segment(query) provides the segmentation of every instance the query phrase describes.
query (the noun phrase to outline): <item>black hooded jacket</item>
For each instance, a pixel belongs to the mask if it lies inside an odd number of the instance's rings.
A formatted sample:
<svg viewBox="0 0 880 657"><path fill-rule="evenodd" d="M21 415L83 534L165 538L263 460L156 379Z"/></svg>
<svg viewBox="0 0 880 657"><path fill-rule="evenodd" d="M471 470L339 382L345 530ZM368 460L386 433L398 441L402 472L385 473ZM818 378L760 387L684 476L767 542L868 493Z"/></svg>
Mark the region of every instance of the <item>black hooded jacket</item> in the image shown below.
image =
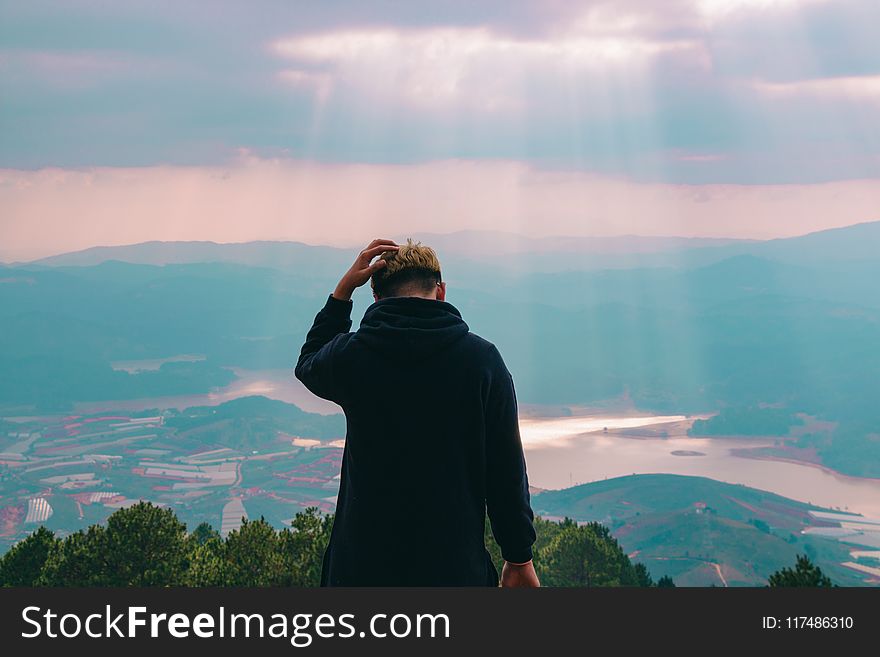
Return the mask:
<svg viewBox="0 0 880 657"><path fill-rule="evenodd" d="M486 511L505 560L519 564L531 559L535 535L525 462L518 427L516 398L512 378L496 346L469 331L458 310L448 302L415 297L392 297L379 300L368 307L358 331L350 332L352 303L329 296L310 329L295 369L296 376L316 395L340 404L346 415L347 429L336 515L322 570L321 586L494 586L499 576L484 546L484 528Z"/></svg>

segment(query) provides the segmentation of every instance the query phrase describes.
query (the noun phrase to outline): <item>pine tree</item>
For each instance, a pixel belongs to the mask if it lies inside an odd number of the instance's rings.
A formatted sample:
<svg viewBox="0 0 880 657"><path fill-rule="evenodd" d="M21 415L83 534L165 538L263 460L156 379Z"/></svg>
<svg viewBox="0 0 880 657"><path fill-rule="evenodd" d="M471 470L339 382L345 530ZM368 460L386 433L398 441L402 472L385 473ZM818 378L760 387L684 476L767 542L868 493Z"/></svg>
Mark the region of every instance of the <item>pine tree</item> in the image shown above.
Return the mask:
<svg viewBox="0 0 880 657"><path fill-rule="evenodd" d="M638 586L642 584L639 573L617 542L611 535L609 529L602 524L594 522L580 526L572 522L564 522L550 543L540 550L536 560L539 577L545 586ZM642 578L647 575L647 570L643 568Z"/></svg>
<svg viewBox="0 0 880 657"><path fill-rule="evenodd" d="M99 525L92 525L87 529L76 532L55 543L50 550L38 582L42 586L69 587L110 586L106 556L106 529Z"/></svg>
<svg viewBox="0 0 880 657"><path fill-rule="evenodd" d="M274 528L262 518L255 521L243 519L240 527L230 532L225 541L223 555L227 586L257 587L282 585L285 580L284 563L281 554L279 537Z"/></svg>
<svg viewBox="0 0 880 657"><path fill-rule="evenodd" d="M41 525L36 531L12 547L0 560L0 586L32 586L36 585L49 554L58 541L52 532Z"/></svg>
<svg viewBox="0 0 880 657"><path fill-rule="evenodd" d="M827 576L823 574L820 568L813 563L805 553L797 556L796 564L794 569L785 567L770 575L767 586L774 587L831 587L835 586Z"/></svg>

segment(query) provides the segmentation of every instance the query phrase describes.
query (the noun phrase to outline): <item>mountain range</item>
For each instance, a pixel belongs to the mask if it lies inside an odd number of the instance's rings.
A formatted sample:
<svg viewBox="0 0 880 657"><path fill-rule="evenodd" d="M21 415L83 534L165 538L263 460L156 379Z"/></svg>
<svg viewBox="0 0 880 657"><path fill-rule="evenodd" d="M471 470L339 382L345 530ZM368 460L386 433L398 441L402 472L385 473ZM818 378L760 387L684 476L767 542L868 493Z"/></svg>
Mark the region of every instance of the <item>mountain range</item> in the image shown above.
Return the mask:
<svg viewBox="0 0 880 657"><path fill-rule="evenodd" d="M619 252L589 254L599 241L539 240L535 245L517 236L477 233L430 238L440 251L451 302L459 309L473 331L495 342L505 357L524 404L580 404L614 401L652 411L709 413L733 408L732 417L747 417L748 410L770 405L822 419L824 431L801 437L799 447L815 450L824 464L851 474L880 476L880 390L876 385L880 350L880 221L780 240L710 244L665 238L619 238L613 245ZM233 244L155 242L121 247L101 247L0 269L0 409L65 408L73 402L204 392L234 377L229 368L276 369L291 367L311 320L355 255L346 249L285 242ZM166 359L181 354L202 354L203 361L164 364L156 372L120 372L111 367L115 360ZM372 300L366 288L355 293L354 323ZM471 237L471 249L454 247ZM615 267L597 267L603 257Z"/></svg>
<svg viewBox="0 0 880 657"><path fill-rule="evenodd" d="M845 262L874 259L880 237L880 220L816 232L800 236L767 240L624 235L591 237L577 236L532 237L511 232L468 230L444 234L434 233L393 236L400 243L411 237L434 247L441 256L441 261L462 262L482 262L513 271L539 271L592 270L604 267L629 268L636 266L700 266L738 255L749 255L791 263L808 265L820 262ZM259 241L240 243L217 243L209 241L149 242L120 246L98 246L39 259L27 264L54 266L88 266L111 260L154 265L203 262L224 262L288 270L336 272L339 266L352 259L354 250L292 241ZM529 261L509 262L510 256L529 256Z"/></svg>

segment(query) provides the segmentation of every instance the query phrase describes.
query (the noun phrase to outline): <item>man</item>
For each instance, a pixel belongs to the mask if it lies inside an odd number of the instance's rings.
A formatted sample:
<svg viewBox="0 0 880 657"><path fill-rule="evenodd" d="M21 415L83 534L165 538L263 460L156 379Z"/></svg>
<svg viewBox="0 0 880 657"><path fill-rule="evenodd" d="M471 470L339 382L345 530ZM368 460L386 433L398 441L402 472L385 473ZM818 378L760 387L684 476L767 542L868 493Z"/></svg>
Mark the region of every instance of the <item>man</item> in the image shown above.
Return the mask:
<svg viewBox="0 0 880 657"><path fill-rule="evenodd" d="M364 249L318 313L302 349L294 374L316 395L338 403L345 411L347 430L335 522L323 562L321 586L497 586L500 580L483 542L486 511L504 559L501 586L540 586L531 559L535 535L525 462L519 433L516 398L512 379L496 346L470 332L459 311L445 300L446 288L435 252L421 243L398 245L387 239L375 239ZM370 278L375 302L367 309L357 332L351 332L352 293Z"/></svg>

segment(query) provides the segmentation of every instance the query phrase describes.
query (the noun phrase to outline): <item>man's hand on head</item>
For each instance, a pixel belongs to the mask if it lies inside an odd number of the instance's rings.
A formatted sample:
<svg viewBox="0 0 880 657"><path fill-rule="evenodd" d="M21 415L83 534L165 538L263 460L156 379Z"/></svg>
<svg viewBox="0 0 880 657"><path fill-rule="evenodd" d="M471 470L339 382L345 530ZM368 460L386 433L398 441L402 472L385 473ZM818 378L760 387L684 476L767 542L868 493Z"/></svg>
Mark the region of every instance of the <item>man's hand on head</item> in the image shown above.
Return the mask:
<svg viewBox="0 0 880 657"><path fill-rule="evenodd" d="M521 564L515 564L505 561L502 570L500 585L505 588L521 587L532 588L541 587L532 561Z"/></svg>
<svg viewBox="0 0 880 657"><path fill-rule="evenodd" d="M350 300L354 290L366 283L374 272L385 266L386 262L382 259L378 259L371 264L371 260L384 252L398 249L400 247L391 239L374 239L365 249L361 251L351 268L343 275L332 295L336 299L346 301Z"/></svg>

